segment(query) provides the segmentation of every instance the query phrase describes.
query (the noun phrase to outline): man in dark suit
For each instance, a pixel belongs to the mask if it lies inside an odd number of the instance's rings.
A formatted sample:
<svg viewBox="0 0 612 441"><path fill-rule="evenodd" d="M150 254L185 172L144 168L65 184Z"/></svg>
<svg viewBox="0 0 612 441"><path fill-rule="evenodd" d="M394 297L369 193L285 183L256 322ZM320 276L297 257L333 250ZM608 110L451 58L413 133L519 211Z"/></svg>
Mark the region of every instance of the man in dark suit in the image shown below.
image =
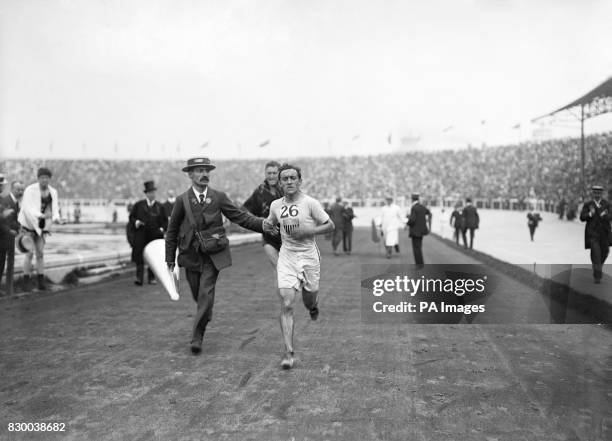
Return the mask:
<svg viewBox="0 0 612 441"><path fill-rule="evenodd" d="M534 241L534 237L535 231L541 221L543 220L539 213L536 213L528 212L527 216L528 222L528 226L530 234L531 241Z"/></svg>
<svg viewBox="0 0 612 441"><path fill-rule="evenodd" d="M462 211L464 223L462 234L465 248L468 248L466 234L469 229L470 232L469 248L472 249L473 245L475 230L479 228L479 216L476 207L473 206L471 198L466 198L466 205Z"/></svg>
<svg viewBox="0 0 612 441"><path fill-rule="evenodd" d="M412 240L412 245L415 262L418 267L424 267L424 261L422 251L422 245L423 237L429 233L431 226L432 215L429 209L420 203L418 194L411 194L412 204L408 221L409 231L409 236Z"/></svg>
<svg viewBox="0 0 612 441"><path fill-rule="evenodd" d="M20 201L24 191L24 185L18 181L12 182L10 191L8 195L4 197L0 196L0 283L6 266L6 289L9 296L13 295L13 276L14 270L15 240L20 228L19 223L17 219L20 207ZM4 175L0 180L5 181Z"/></svg>
<svg viewBox="0 0 612 441"><path fill-rule="evenodd" d="M139 201L135 203L130 213L129 222L132 228L133 236L132 261L136 263L136 279L134 283L139 286L143 286L144 266L143 252L146 245L154 240L163 238L165 232L168 224L168 218L162 205L155 200L156 190L154 181L148 181L144 183L145 199ZM155 284L154 272L148 267L148 284Z"/></svg>
<svg viewBox="0 0 612 441"><path fill-rule="evenodd" d="M264 167L265 177L264 182L257 187L248 199L244 202L243 207L252 214L259 217L267 218L269 214L271 204L273 201L282 197L283 193L278 182L278 169L281 165L275 161L269 161ZM262 235L264 252L275 269L278 261L278 257L282 242L279 234L274 235L266 233Z"/></svg>
<svg viewBox="0 0 612 441"><path fill-rule="evenodd" d="M344 215L344 208L342 204L341 205L342 199L341 197L336 197L335 201L329 209L329 215L332 221L336 227L332 234L332 247L335 256L339 255L337 248L342 240L343 236L344 220L343 213Z"/></svg>
<svg viewBox="0 0 612 441"><path fill-rule="evenodd" d="M343 250L346 254L350 255L352 251L352 242L353 226L352 219L356 217L352 208L346 200L343 205L344 205L343 220Z"/></svg>
<svg viewBox="0 0 612 441"><path fill-rule="evenodd" d="M162 205L163 207L167 217L169 218L171 215L176 200L176 196L174 190L168 190L167 193L168 198Z"/></svg>
<svg viewBox="0 0 612 441"><path fill-rule="evenodd" d="M464 223L463 216L461 208L461 203L456 203L455 208L451 214L450 219L450 224L454 229L454 237L458 246L459 244L459 239L463 234L463 229ZM464 239L464 246L465 244L465 237Z"/></svg>
<svg viewBox="0 0 612 441"><path fill-rule="evenodd" d="M208 184L210 172L217 167L207 158L199 157L190 159L182 170L187 173L193 185L177 198L170 220L166 237L166 261L169 269L174 270L176 251L178 247L178 265L185 268L186 277L194 299L197 304L197 311L194 322L191 343L191 353L200 354L202 347L202 340L207 324L211 320L214 301L216 281L220 270L231 265L231 256L224 228L222 215L245 228L261 233L273 231L273 226L266 221L236 207L224 192L211 189Z"/></svg>
<svg viewBox="0 0 612 441"><path fill-rule="evenodd" d="M612 218L610 203L606 200L602 198L603 190L603 186L595 185L591 187L592 193L592 199L584 203L580 215L580 220L586 222L585 229L585 248L590 250L590 254L593 270L594 282L600 284L603 274L603 265L608 257L610 241L612 240L610 222Z"/></svg>

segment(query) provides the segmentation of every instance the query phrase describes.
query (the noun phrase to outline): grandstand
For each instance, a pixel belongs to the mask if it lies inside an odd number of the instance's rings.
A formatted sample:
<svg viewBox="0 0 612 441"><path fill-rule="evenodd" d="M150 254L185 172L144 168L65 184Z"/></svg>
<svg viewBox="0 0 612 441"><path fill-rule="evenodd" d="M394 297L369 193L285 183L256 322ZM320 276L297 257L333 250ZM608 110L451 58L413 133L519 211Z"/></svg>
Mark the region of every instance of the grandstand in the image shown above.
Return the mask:
<svg viewBox="0 0 612 441"><path fill-rule="evenodd" d="M339 194L357 206L377 205L386 194L393 193L400 201L416 190L432 205L439 205L443 198L448 206L453 200L471 196L484 208L513 208L521 206L521 202L534 196L543 203L543 208L553 212L555 204L563 198L571 204L578 202L581 194L579 137L478 149L449 150L432 152L419 151L371 156L300 158L294 161L302 167L305 178L304 191L322 200L330 200ZM142 182L151 179L155 180L159 189L158 198L163 199L167 189L181 190L188 183L181 168L185 159L167 161L52 160L13 159L0 161L0 169L5 171L9 180L20 179L27 183L34 182L37 168L44 165L54 172L53 182L63 199L71 204L78 201L85 205L126 205L126 201L142 198ZM220 160L213 176L212 185L225 190L231 198L239 203L246 199L254 187L262 178L262 160ZM612 132L586 137L586 170L589 180L612 188Z"/></svg>

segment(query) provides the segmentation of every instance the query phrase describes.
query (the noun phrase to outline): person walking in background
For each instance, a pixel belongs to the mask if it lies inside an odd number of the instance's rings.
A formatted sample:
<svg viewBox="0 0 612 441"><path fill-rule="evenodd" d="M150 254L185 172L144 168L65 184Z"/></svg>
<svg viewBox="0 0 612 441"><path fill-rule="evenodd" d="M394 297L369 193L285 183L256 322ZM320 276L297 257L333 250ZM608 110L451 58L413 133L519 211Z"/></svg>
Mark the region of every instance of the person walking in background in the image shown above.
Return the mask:
<svg viewBox="0 0 612 441"><path fill-rule="evenodd" d="M258 186L242 206L252 214L259 217L267 218L269 214L271 205L274 200L281 198L283 194L278 182L278 169L280 165L277 161L271 161L266 163L264 168L265 178L263 183ZM265 232L262 236L263 248L266 255L271 264L276 268L278 257L282 242L279 234L274 235Z"/></svg>
<svg viewBox="0 0 612 441"><path fill-rule="evenodd" d="M352 208L346 200L343 204L344 208L343 217L343 250L346 254L350 255L352 251L352 244L353 226L352 219L356 217Z"/></svg>
<svg viewBox="0 0 612 441"><path fill-rule="evenodd" d="M385 198L386 204L382 209L381 222L381 231L384 239L387 259L391 258L393 248L395 247L397 252L399 252L399 229L403 227L405 221L401 214L399 206L393 203L393 197L388 196Z"/></svg>
<svg viewBox="0 0 612 441"><path fill-rule="evenodd" d="M407 224L409 228L409 236L412 241L413 254L417 267L423 267L424 261L422 250L422 245L423 237L429 233L431 229L432 214L431 214L430 210L419 202L419 194L411 194L412 204Z"/></svg>
<svg viewBox="0 0 612 441"><path fill-rule="evenodd" d="M592 264L594 280L596 284L600 284L603 274L603 266L609 254L609 247L612 241L612 237L610 221L612 220L612 214L609 201L602 198L603 191L603 187L599 185L593 185L591 189L592 191L592 199L584 203L580 215L580 221L586 222L585 229L585 249L590 249L590 256Z"/></svg>
<svg viewBox="0 0 612 441"><path fill-rule="evenodd" d="M450 219L450 225L454 228L454 232L453 236L455 240L457 245L459 245L459 241L460 237L463 237L464 220L461 208L461 203L457 201L455 208L451 214ZM464 246L465 244L465 236L464 238Z"/></svg>
<svg viewBox="0 0 612 441"><path fill-rule="evenodd" d="M21 199L24 191L24 187L22 183L18 181L13 181L8 196L0 196L0 285L6 267L6 289L9 296L13 294L13 280L14 268L15 246L15 240L20 228L18 220ZM4 184L5 180L4 176L0 174L0 183Z"/></svg>
<svg viewBox="0 0 612 441"><path fill-rule="evenodd" d="M38 182L32 184L25 188L19 213L18 220L23 231L30 236L34 245L34 250L27 252L24 261L24 282L26 289L31 289L32 262L34 254L36 255L37 285L39 290L47 290L44 275L44 247L52 222L60 222L59 203L58 191L48 183L52 177L52 173L48 168L40 167L37 173Z"/></svg>
<svg viewBox="0 0 612 441"><path fill-rule="evenodd" d="M143 286L144 270L144 261L143 254L145 246L152 241L158 239L162 239L167 228L168 222L168 218L162 205L155 200L156 192L154 181L146 181L144 185L145 198L135 203L129 217L129 221L133 234L132 260L136 265L136 279L134 283L139 286ZM151 268L148 268L148 284L155 284L155 277Z"/></svg>
<svg viewBox="0 0 612 441"><path fill-rule="evenodd" d="M190 347L192 353L196 355L201 352L203 338L207 325L211 321L214 302L216 282L220 271L232 265L229 243L223 225L223 216L245 228L261 233L273 231L274 225L243 210L237 208L224 192L215 190L208 185L210 172L217 167L206 157L190 158L182 171L187 172L192 185L178 197L170 219L165 240L165 259L169 270L173 271L175 266L176 252L178 247L178 265L185 268L186 277L194 300L197 304L197 310L194 321Z"/></svg>
<svg viewBox="0 0 612 441"><path fill-rule="evenodd" d="M530 234L531 241L534 241L534 235L535 231L539 224L539 222L543 220L540 215L539 213L535 213L529 212L527 215L528 222L528 226Z"/></svg>
<svg viewBox="0 0 612 441"><path fill-rule="evenodd" d="M465 248L468 248L466 234L469 229L470 234L469 245L469 249L473 249L473 243L475 232L475 230L479 228L479 215L476 208L472 204L471 198L466 198L466 205L463 209L462 213L464 221L464 224L462 232L463 239Z"/></svg>
<svg viewBox="0 0 612 441"><path fill-rule="evenodd" d="M167 191L167 199L162 205L164 209L164 211L167 217L170 218L173 209L175 204L176 198L174 190L171 189Z"/></svg>
<svg viewBox="0 0 612 441"><path fill-rule="evenodd" d="M344 219L344 208L342 204L341 205L342 199L341 197L337 197L335 201L329 209L329 215L331 220L335 226L332 237L332 247L335 256L339 255L337 248L341 241L343 237Z"/></svg>

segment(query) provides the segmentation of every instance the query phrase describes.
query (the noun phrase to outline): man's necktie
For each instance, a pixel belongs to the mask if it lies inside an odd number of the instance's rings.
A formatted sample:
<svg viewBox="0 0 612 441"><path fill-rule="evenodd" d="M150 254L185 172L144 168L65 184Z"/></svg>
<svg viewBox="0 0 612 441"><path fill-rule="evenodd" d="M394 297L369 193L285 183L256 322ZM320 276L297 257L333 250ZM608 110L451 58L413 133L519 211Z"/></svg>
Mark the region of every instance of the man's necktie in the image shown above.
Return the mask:
<svg viewBox="0 0 612 441"><path fill-rule="evenodd" d="M202 204L203 206L205 199L204 194L200 194L199 196L199 200L200 204Z"/></svg>

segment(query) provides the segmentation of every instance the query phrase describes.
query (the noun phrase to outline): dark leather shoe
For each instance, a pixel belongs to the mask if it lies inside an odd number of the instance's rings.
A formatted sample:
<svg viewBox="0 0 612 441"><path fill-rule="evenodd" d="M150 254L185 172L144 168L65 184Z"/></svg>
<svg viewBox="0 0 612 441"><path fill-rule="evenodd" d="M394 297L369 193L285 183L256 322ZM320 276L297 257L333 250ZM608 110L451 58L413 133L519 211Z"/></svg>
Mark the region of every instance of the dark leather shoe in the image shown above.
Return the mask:
<svg viewBox="0 0 612 441"><path fill-rule="evenodd" d="M139 280L135 280L137 281L134 281L134 284L138 286L142 286L143 284L143 282Z"/></svg>
<svg viewBox="0 0 612 441"><path fill-rule="evenodd" d="M202 349L202 342L201 340L199 341L196 340L191 342L191 346L190 347L192 354L197 355L201 353Z"/></svg>

